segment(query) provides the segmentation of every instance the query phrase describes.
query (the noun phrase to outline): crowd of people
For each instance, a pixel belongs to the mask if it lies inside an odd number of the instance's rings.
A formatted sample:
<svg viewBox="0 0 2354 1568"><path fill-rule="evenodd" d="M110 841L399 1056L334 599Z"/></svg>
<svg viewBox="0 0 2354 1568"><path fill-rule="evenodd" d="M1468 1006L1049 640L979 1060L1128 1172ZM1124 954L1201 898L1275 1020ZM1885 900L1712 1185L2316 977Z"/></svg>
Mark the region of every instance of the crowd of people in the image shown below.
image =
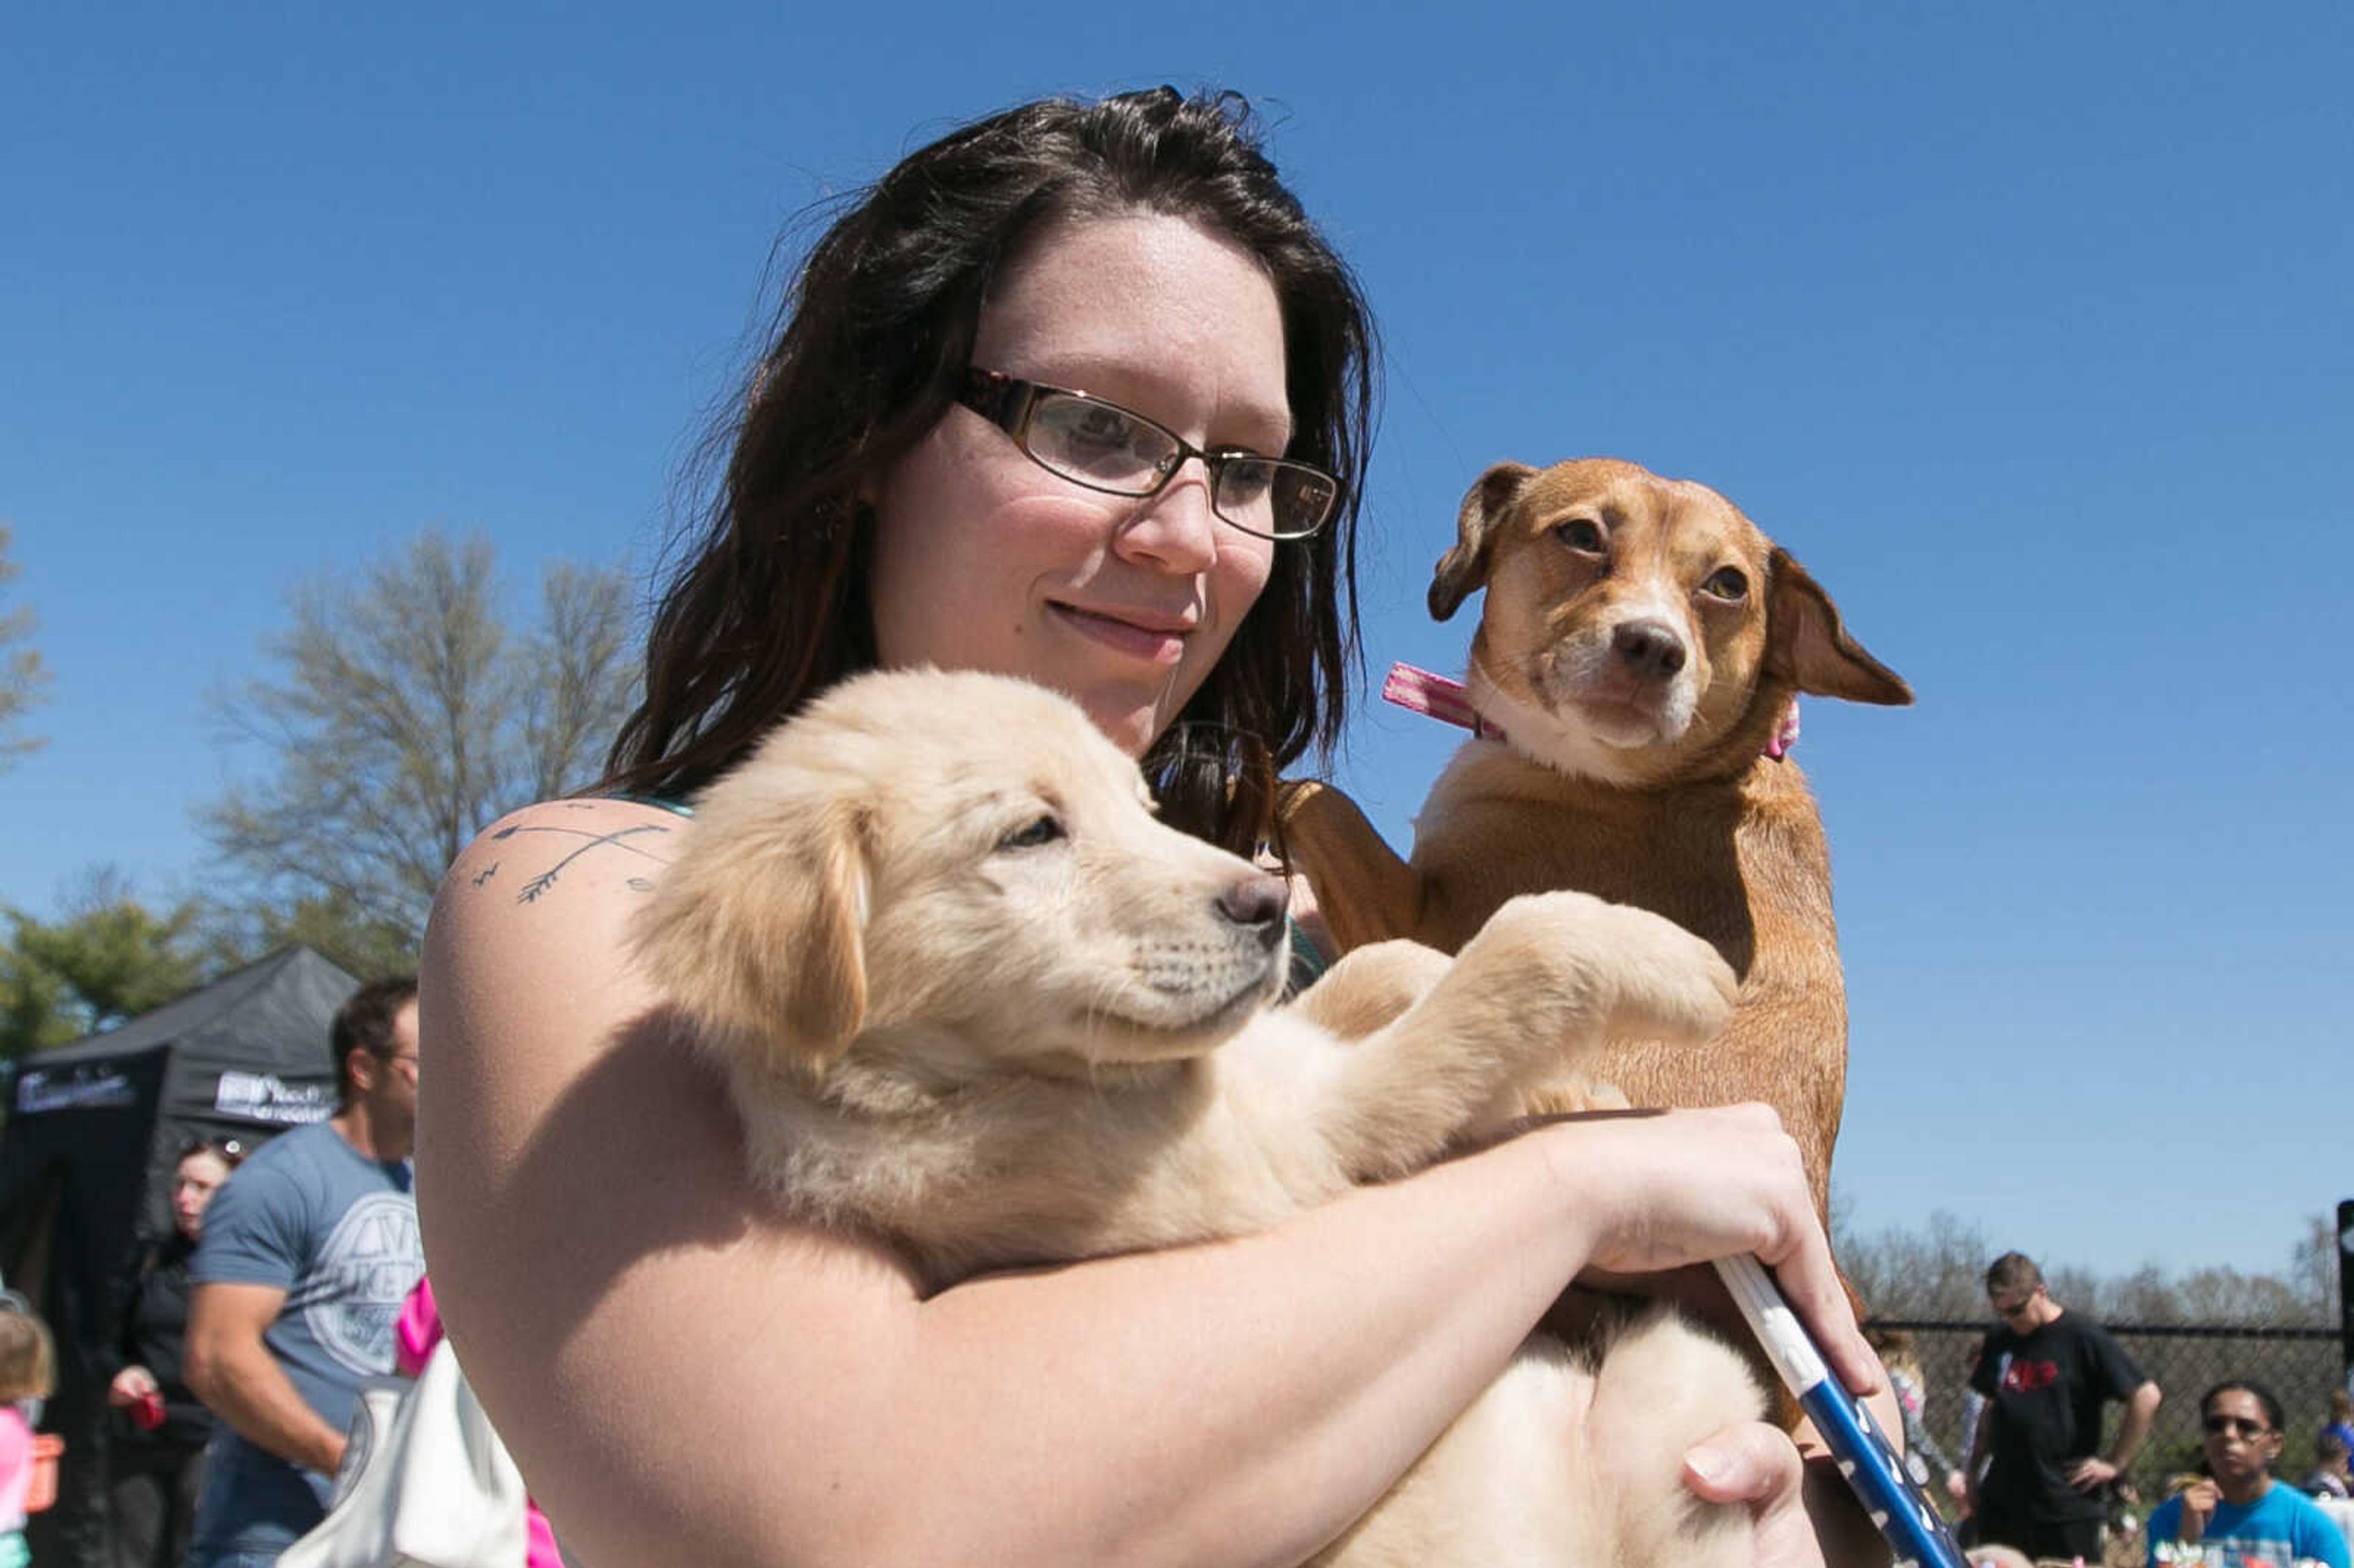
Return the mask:
<svg viewBox="0 0 2354 1568"><path fill-rule="evenodd" d="M344 1098L329 1120L281 1137L254 1158L234 1139L191 1141L175 1164L171 1234L142 1253L125 1286L108 1396L119 1418L110 1438L114 1561L123 1568L260 1568L319 1521L343 1453L343 1428L359 1382L394 1368L414 1376L443 1335L431 1285L422 1275L407 1183L419 1047L415 980L404 977L363 988L339 1013L333 1030ZM2100 1325L2054 1300L2032 1260L2014 1252L1994 1260L1985 1280L1995 1324L1972 1356L1970 1425L1949 1458L1924 1421L1926 1378L1910 1334L1876 1329L1869 1335L1903 1414L1907 1462L1916 1481L1954 1497L1976 1563L2114 1563L2106 1503L2149 1433L2161 1393ZM2300 1487L2275 1476L2289 1438L2279 1398L2257 1380L2229 1378L2199 1400L2200 1459L2149 1512L2140 1550L2143 1563L2348 1566L2346 1527L2311 1499L2348 1500L2354 1402L2334 1391ZM53 1378L54 1353L37 1318L10 1304L0 1311L0 1568L21 1568L31 1427ZM562 1568L564 1559L546 1518L533 1507L521 1568ZM190 1382L191 1324L205 1345Z"/></svg>
<svg viewBox="0 0 2354 1568"><path fill-rule="evenodd" d="M191 1148L172 1235L141 1263L112 1394L130 1425L116 1504L125 1564L260 1568L321 1520L360 1381L391 1367L399 1320L436 1297L474 1385L564 1538L599 1564L1299 1563L1344 1533L1485 1387L1575 1277L1666 1276L1744 1253L1771 1266L1847 1389L1920 1412L1920 1367L1887 1344L1887 1383L1850 1312L1791 1140L1756 1107L1532 1124L1445 1165L1348 1194L1243 1240L995 1276L926 1294L886 1246L780 1217L748 1183L718 1088L697 1073L629 959L629 924L693 795L812 693L850 672L923 663L1027 676L1069 694L1152 776L1167 820L1248 852L1272 776L1338 737L1355 626L1353 525L1373 411L1375 330L1351 274L1276 172L1238 100L1160 90L1008 110L909 153L817 240L738 405L726 476L654 618L643 703L624 726L603 792L521 810L461 853L427 931L423 978L364 987L334 1021L337 1110L254 1151ZM1984 1415L1950 1465L1908 1420L1921 1460L1954 1477L1978 1539L2063 1558L2097 1550L2098 1497L2146 1441L2159 1392L2098 1327L2052 1300L2031 1262L2010 1254L1987 1276L1997 1327L1971 1374ZM1682 1486L1751 1516L1760 1568L1871 1561L1875 1542L1824 1456L1769 1422L1733 1423L1683 1455ZM2206 1396L2209 1475L2159 1511L2180 1542L2270 1542L2296 1508L2271 1499L2278 1406L2247 1383ZM419 1308L420 1203L434 1241L432 1295Z"/></svg>
<svg viewBox="0 0 2354 1568"><path fill-rule="evenodd" d="M2014 1251L1993 1260L1984 1278L1989 1308L1998 1321L1972 1355L1960 1456L1950 1466L1924 1443L1963 1516L1959 1536L1974 1547L2003 1547L2033 1563L2096 1563L2111 1560L2111 1502L2134 1500L2125 1472L2147 1440L2163 1393L2104 1328L2052 1298L2034 1261ZM2287 1438L2281 1401L2259 1381L2233 1377L2207 1389L2199 1401L2200 1456L2195 1469L2175 1476L2140 1529L2143 1563L2348 1567L2349 1530L2314 1499L2345 1498L2346 1393L2331 1393L2330 1421L2314 1436L2315 1471L2301 1489L2273 1476ZM1892 1381L1907 1382L1899 1366L1918 1370L1900 1346L1889 1353ZM2105 1414L2112 1404L2120 1408L2113 1426Z"/></svg>

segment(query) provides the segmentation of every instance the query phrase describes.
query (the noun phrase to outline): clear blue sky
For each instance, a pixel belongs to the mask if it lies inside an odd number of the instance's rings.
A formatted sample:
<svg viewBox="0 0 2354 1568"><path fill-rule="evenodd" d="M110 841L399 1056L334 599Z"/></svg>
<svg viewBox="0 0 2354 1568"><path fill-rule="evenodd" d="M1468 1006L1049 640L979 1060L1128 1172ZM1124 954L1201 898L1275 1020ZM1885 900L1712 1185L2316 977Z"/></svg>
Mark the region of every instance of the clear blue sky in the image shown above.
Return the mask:
<svg viewBox="0 0 2354 1568"><path fill-rule="evenodd" d="M2054 1266L2282 1268L2308 1218L2354 1192L2349 1025L2348 501L2354 491L2353 10L2341 5L1997 6L1498 5L1442 7L1008 6L19 7L0 22L0 498L55 683L44 750L0 779L0 901L45 913L86 865L111 862L160 898L207 876L187 813L230 769L203 694L254 672L292 582L383 553L429 524L487 533L519 581L550 557L652 559L683 455L737 369L769 250L787 217L964 118L1039 92L1218 82L1253 93L1296 186L1358 267L1386 329L1388 394L1365 536L1369 662L1456 663L1469 623L1428 623L1422 591L1468 480L1490 461L1611 453L1716 484L1804 559L1921 701L1901 712L1811 705L1802 750L1829 823L1853 1014L1850 1089L1836 1182L1866 1229L1949 1211ZM1397 839L1453 738L1426 720L1363 706L1341 776Z"/></svg>

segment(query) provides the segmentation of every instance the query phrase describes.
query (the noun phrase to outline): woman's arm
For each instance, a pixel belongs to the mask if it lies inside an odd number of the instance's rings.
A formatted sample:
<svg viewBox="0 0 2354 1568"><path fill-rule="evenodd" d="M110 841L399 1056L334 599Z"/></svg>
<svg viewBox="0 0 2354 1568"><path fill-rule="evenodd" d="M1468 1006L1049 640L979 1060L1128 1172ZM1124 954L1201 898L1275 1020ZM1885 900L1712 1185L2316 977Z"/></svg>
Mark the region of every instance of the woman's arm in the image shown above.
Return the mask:
<svg viewBox="0 0 2354 1568"><path fill-rule="evenodd" d="M691 823L621 801L534 807L485 833L451 871L428 932L418 1189L435 1289L472 1379L561 1533L603 1568L640 1563L1293 1563L1312 1553L1368 1507L1501 1367L1565 1282L1587 1263L1632 1272L1751 1249L1776 1265L1853 1386L1869 1381L1870 1356L1844 1312L1791 1142L1756 1108L1546 1128L1394 1185L1361 1191L1247 1239L975 1280L922 1301L882 1247L779 1222L743 1175L737 1132L717 1085L651 1016L655 1001L624 960L624 923Z"/></svg>

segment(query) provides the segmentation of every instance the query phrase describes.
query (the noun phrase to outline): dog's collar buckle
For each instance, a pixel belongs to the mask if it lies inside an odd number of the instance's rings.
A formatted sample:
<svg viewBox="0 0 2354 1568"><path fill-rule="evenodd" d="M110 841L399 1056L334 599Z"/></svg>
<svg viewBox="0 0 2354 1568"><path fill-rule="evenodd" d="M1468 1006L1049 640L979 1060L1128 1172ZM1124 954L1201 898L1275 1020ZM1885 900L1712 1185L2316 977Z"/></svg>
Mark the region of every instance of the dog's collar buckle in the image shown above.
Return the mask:
<svg viewBox="0 0 2354 1568"><path fill-rule="evenodd" d="M1469 701L1463 683L1401 662L1393 663L1385 677L1381 695L1389 703L1472 732L1477 737L1503 741L1504 732L1480 715ZM1800 734L1798 705L1794 695L1761 755L1777 762L1786 760Z"/></svg>

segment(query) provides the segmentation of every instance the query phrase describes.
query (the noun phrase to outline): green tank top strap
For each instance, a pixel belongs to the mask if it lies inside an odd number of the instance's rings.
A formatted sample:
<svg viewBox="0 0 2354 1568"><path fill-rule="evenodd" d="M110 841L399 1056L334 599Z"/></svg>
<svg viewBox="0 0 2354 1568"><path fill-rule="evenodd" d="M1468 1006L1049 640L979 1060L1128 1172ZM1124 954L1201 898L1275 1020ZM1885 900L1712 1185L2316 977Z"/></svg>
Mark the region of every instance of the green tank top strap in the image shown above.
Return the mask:
<svg viewBox="0 0 2354 1568"><path fill-rule="evenodd" d="M616 791L607 794L603 798L662 809L680 816L691 818L694 813L692 803L667 796Z"/></svg>

